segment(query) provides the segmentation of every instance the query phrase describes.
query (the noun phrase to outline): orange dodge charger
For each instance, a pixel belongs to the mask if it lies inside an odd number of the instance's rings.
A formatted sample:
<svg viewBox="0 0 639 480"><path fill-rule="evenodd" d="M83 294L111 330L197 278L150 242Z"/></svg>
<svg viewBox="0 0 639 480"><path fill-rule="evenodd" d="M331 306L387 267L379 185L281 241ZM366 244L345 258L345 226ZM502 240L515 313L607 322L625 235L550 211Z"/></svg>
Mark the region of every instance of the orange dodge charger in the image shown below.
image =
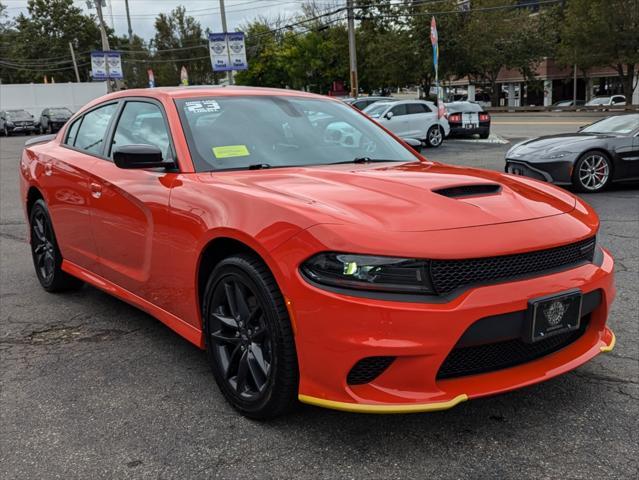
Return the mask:
<svg viewBox="0 0 639 480"><path fill-rule="evenodd" d="M614 345L615 336L605 323L614 297L613 258L597 243L598 217L586 203L564 190L532 179L483 170L450 166L428 161L419 154L420 141L397 138L374 121L337 100L295 91L270 89L201 87L133 90L107 95L82 108L58 134L28 140L20 161L22 202L30 225L30 242L37 279L48 292L60 292L88 283L146 311L206 352L216 381L227 400L246 417L267 418L287 412L297 401L346 411L391 413L441 410L473 398L496 394L545 380L575 368Z"/></svg>

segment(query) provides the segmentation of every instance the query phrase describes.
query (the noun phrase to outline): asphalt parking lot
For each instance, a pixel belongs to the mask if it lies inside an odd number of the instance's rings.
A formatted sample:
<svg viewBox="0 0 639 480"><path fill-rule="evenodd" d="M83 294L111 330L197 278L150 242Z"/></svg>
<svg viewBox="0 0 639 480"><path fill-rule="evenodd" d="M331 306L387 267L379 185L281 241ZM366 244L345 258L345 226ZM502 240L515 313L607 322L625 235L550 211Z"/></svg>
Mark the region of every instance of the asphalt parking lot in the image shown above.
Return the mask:
<svg viewBox="0 0 639 480"><path fill-rule="evenodd" d="M600 214L602 222L601 241L616 256L618 294L609 322L618 336L615 351L600 356L575 371L542 384L500 396L467 402L447 411L424 414L374 416L351 414L302 406L292 415L262 424L239 416L225 403L214 382L203 353L151 317L89 286L71 294L51 295L41 289L34 274L25 235L26 227L18 199L17 162L24 137L0 139L0 473L1 479L64 478L261 478L468 478L472 479L531 478L637 478L639 467L639 190L636 186L616 187L604 193L584 196ZM425 154L433 160L501 170L507 145L455 140ZM576 130L580 119L569 118L570 124L513 117L494 117L494 131L511 143L528 134Z"/></svg>

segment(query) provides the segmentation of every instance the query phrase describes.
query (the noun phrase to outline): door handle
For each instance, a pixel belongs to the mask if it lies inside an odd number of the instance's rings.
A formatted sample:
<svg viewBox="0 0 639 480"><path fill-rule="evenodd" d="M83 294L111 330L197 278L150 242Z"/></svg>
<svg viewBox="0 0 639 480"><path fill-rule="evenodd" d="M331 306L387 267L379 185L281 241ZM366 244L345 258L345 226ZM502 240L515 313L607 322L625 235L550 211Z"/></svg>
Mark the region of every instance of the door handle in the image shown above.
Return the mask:
<svg viewBox="0 0 639 480"><path fill-rule="evenodd" d="M98 199L100 198L102 193L102 189L101 185L95 182L91 182L90 184L90 188L91 194L94 198Z"/></svg>

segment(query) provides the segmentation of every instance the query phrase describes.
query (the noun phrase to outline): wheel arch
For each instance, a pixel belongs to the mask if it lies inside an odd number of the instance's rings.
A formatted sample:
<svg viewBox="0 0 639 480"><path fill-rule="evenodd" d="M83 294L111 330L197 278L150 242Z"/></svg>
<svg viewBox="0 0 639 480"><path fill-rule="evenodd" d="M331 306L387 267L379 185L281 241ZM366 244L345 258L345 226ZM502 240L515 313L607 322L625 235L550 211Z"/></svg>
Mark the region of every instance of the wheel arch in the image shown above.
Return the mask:
<svg viewBox="0 0 639 480"><path fill-rule="evenodd" d="M45 198L41 191L36 187L32 185L29 188L27 192L26 205L27 217L29 217L31 213L31 210L36 201L40 199L46 202Z"/></svg>
<svg viewBox="0 0 639 480"><path fill-rule="evenodd" d="M201 314L201 306L202 300L208 279L215 266L223 259L234 254L249 254L254 256L264 263L273 275L281 292L283 290L280 281L281 275L275 266L275 262L265 249L263 248L249 236L235 231L225 229L213 235L205 244L201 250L197 260L195 284L197 296L198 308Z"/></svg>
<svg viewBox="0 0 639 480"><path fill-rule="evenodd" d="M615 172L616 168L614 157L606 148L598 146L594 146L596 147L589 148L583 151L577 158L575 162L575 166L585 155L589 153L596 152L601 154L605 156L608 160L610 164L611 172L610 177L612 178Z"/></svg>

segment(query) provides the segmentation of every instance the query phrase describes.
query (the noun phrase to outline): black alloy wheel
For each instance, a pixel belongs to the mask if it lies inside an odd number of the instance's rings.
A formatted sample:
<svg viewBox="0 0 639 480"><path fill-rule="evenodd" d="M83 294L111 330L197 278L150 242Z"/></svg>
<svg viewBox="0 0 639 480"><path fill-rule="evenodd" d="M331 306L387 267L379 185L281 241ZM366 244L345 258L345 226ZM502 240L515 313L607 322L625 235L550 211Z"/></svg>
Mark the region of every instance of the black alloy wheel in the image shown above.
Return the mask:
<svg viewBox="0 0 639 480"><path fill-rule="evenodd" d="M55 292L78 288L84 283L61 270L62 257L57 244L48 210L43 200L37 200L32 207L30 213L30 240L33 262L37 277L43 288L50 292Z"/></svg>
<svg viewBox="0 0 639 480"><path fill-rule="evenodd" d="M235 408L248 417L259 419L269 418L282 414L294 405L297 394L298 374L296 354L290 322L281 294L270 271L259 259L249 255L238 255L227 258L219 263L212 273L205 291L203 309L204 326L208 356L217 382L225 397Z"/></svg>

